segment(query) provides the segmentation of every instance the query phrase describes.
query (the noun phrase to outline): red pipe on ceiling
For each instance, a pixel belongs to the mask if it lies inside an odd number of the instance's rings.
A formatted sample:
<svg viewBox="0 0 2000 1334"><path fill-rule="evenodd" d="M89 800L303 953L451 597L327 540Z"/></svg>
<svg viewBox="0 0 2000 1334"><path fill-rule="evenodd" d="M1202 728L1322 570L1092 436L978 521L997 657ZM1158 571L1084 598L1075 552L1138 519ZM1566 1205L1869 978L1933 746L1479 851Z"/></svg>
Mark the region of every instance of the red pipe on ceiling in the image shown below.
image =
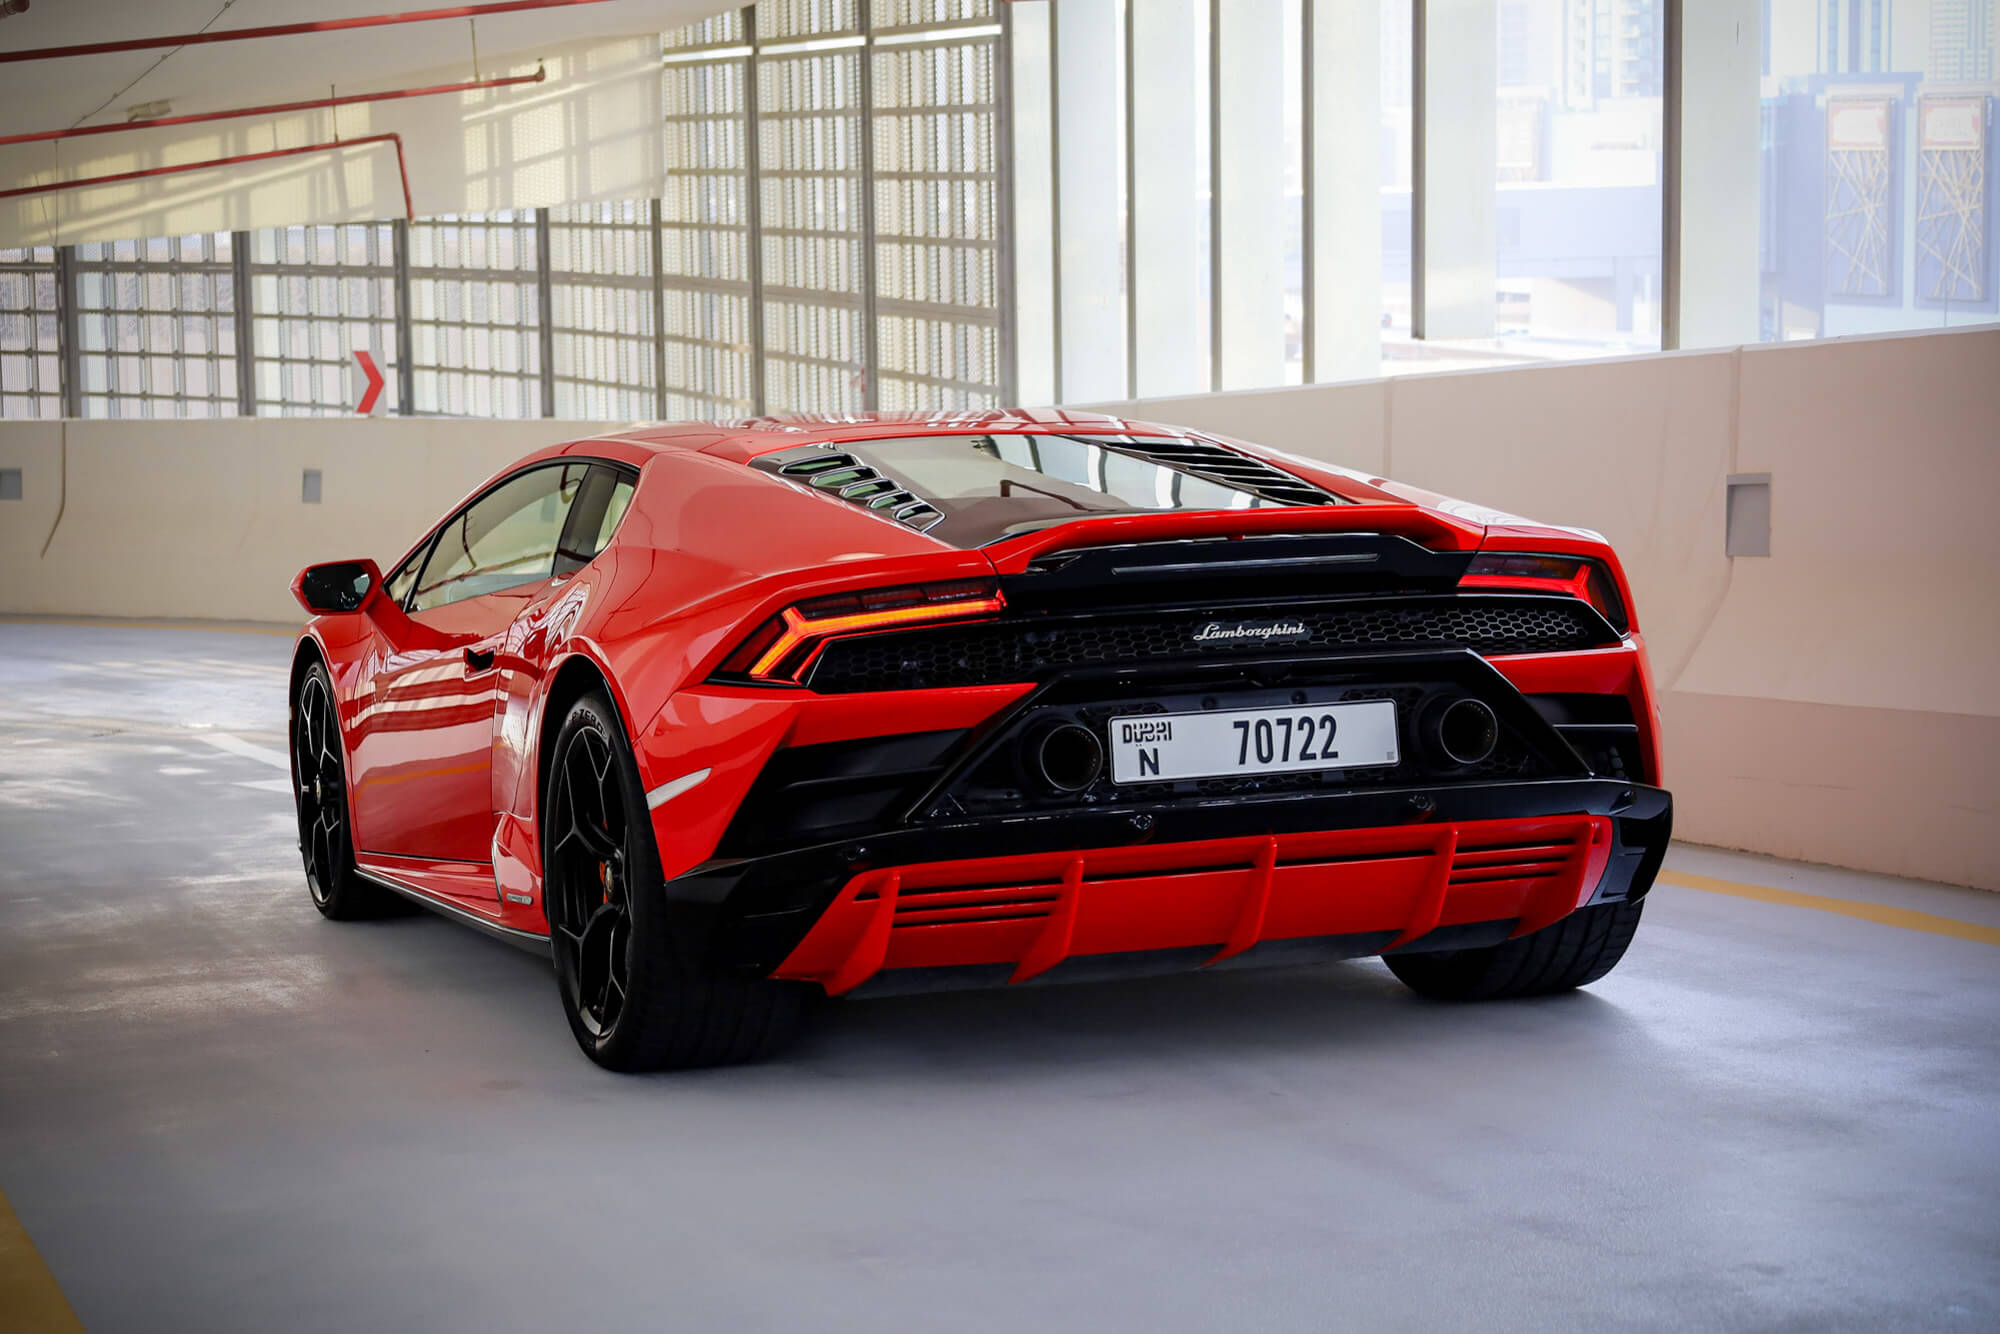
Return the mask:
<svg viewBox="0 0 2000 1334"><path fill-rule="evenodd" d="M447 8L249 28L0 52L0 63L8 63L127 52L132 51L304 35L403 24L465 18L602 3L608 0L505 0L501 2L456 6Z"/></svg>
<svg viewBox="0 0 2000 1334"><path fill-rule="evenodd" d="M0 190L0 199L76 189L318 152L330 152L363 145L387 142L395 147L408 220L415 220L402 141L398 133L387 133L338 141L306 145L156 167L106 175Z"/></svg>
<svg viewBox="0 0 2000 1334"><path fill-rule="evenodd" d="M432 96L544 82L547 77L545 69L538 69L535 74L468 81L462 83L327 97L303 101L140 120L129 122L0 136L0 146L123 132L316 109L341 107L345 105Z"/></svg>

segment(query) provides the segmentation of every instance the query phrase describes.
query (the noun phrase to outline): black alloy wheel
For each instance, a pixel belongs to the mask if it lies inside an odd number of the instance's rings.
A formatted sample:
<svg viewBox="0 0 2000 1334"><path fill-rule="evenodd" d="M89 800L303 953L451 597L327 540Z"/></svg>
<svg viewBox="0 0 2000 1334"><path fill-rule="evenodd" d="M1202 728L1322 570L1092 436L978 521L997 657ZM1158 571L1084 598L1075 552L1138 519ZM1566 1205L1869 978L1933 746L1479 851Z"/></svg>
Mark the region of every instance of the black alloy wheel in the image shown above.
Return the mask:
<svg viewBox="0 0 2000 1334"><path fill-rule="evenodd" d="M399 914L414 909L398 896L359 876L355 870L341 741L331 682L323 665L315 662L300 680L292 710L291 753L301 850L308 886L315 907L330 920L349 920Z"/></svg>
<svg viewBox="0 0 2000 1334"><path fill-rule="evenodd" d="M630 995L632 926L626 851L630 835L623 796L613 769L610 741L593 719L571 732L557 762L550 794L547 903L557 970L567 1006L592 1039L602 1040L613 1031Z"/></svg>
<svg viewBox="0 0 2000 1334"><path fill-rule="evenodd" d="M644 790L621 719L606 696L591 692L571 705L553 746L541 826L545 905L560 996L574 1036L590 1059L611 1070L636 1071L739 1063L764 1056L795 1032L806 988L800 984L721 975L702 968L676 934Z"/></svg>

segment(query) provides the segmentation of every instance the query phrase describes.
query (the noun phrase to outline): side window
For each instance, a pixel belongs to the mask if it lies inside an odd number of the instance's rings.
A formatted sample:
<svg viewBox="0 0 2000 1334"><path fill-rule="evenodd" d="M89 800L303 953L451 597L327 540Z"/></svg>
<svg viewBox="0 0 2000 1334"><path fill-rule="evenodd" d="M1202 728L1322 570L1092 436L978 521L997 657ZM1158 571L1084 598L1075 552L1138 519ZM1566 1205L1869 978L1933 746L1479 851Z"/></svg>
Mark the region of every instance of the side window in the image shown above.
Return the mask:
<svg viewBox="0 0 2000 1334"><path fill-rule="evenodd" d="M604 549L622 519L634 493L636 483L622 470L599 466L592 470L572 511L570 522L561 547L556 554L554 569L557 575L570 573L586 564Z"/></svg>
<svg viewBox="0 0 2000 1334"><path fill-rule="evenodd" d="M505 482L449 521L439 534L416 587L411 611L419 612L543 579L552 574L556 549L589 465L540 466Z"/></svg>
<svg viewBox="0 0 2000 1334"><path fill-rule="evenodd" d="M620 474L615 483L597 532L595 550L602 551L614 534L628 508L635 491L635 484L629 479Z"/></svg>
<svg viewBox="0 0 2000 1334"><path fill-rule="evenodd" d="M426 542L410 555L402 565L385 580L385 596L400 607L406 605L408 594L415 582L430 548L430 544Z"/></svg>

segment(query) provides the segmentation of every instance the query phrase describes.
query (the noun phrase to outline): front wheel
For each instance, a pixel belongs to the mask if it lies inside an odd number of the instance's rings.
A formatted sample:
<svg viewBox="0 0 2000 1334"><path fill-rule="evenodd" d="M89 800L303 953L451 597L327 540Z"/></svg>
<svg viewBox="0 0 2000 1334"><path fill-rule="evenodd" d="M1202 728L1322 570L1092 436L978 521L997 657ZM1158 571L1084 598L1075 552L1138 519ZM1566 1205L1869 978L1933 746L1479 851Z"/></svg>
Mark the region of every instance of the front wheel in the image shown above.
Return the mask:
<svg viewBox="0 0 2000 1334"><path fill-rule="evenodd" d="M1643 900L1603 904L1582 908L1540 931L1487 948L1383 956L1383 960L1398 979L1421 995L1443 1000L1468 1001L1532 996L1578 988L1602 978L1620 961L1632 939L1644 908Z"/></svg>
<svg viewBox="0 0 2000 1334"><path fill-rule="evenodd" d="M291 733L292 763L301 852L309 891L317 911L333 921L400 915L416 911L415 906L356 873L341 742L331 682L325 667L316 661L300 679L293 703Z"/></svg>
<svg viewBox="0 0 2000 1334"><path fill-rule="evenodd" d="M802 985L703 973L677 947L652 826L635 760L616 712L605 697L593 692L573 704L555 741L543 823L544 896L562 1004L577 1042L591 1059L612 1071L635 1071L735 1064L764 1056L791 1037L800 1018Z"/></svg>

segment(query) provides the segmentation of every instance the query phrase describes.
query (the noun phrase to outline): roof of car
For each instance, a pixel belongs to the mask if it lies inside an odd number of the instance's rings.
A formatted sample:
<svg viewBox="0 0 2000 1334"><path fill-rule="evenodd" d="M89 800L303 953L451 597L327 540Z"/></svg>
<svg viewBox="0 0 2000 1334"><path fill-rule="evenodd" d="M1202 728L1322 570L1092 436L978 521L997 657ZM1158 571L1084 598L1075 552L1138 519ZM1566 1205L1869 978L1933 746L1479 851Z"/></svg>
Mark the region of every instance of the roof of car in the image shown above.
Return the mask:
<svg viewBox="0 0 2000 1334"><path fill-rule="evenodd" d="M942 436L1002 432L1069 432L1160 437L1184 435L1184 431L1153 423L1131 421L1102 414L1058 409L1020 409L949 412L887 412L811 415L774 415L725 421L671 423L646 426L598 437L661 450L686 449L744 460L811 441L850 442L912 436Z"/></svg>

